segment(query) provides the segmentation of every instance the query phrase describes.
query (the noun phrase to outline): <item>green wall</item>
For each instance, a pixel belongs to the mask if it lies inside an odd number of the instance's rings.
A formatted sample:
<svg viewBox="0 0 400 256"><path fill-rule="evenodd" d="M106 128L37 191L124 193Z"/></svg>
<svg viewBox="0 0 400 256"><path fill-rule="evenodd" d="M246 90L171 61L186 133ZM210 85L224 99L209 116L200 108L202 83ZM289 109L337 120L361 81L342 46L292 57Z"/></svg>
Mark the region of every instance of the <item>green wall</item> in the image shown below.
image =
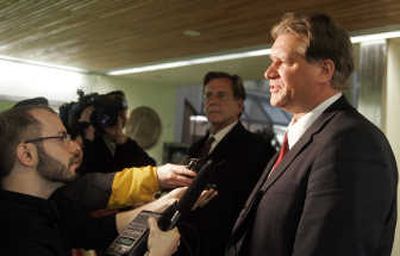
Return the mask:
<svg viewBox="0 0 400 256"><path fill-rule="evenodd" d="M0 111L6 110L7 109L11 107L15 104L15 102L3 100L0 100Z"/></svg>

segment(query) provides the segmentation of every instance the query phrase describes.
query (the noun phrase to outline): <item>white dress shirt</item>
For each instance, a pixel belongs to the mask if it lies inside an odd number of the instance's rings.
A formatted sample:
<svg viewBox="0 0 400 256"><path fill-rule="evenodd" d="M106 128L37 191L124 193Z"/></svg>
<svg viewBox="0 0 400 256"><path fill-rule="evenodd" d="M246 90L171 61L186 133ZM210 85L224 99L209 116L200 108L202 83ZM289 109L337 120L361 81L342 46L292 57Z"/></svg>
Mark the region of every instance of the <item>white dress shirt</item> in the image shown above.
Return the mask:
<svg viewBox="0 0 400 256"><path fill-rule="evenodd" d="M210 149L208 153L211 153L218 144L232 129L238 122L239 121L236 121L231 124L225 127L219 131L215 134L211 134L208 136L213 136L214 138L214 140L211 145Z"/></svg>
<svg viewBox="0 0 400 256"><path fill-rule="evenodd" d="M289 149L291 149L306 131L325 110L342 96L342 93L338 93L324 101L312 110L301 117L295 121L292 119L288 127L287 133Z"/></svg>

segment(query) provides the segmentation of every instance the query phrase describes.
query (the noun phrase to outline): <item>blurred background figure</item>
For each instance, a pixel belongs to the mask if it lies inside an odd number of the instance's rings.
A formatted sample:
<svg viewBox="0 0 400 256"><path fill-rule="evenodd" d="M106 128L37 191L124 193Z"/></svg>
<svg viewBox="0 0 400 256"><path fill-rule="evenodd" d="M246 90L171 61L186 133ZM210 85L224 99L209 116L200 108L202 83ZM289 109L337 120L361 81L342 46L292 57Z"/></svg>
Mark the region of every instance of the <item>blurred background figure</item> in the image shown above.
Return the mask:
<svg viewBox="0 0 400 256"><path fill-rule="evenodd" d="M123 130L126 124L128 107L125 95L122 91L115 91L105 94L100 94L94 93L85 95L82 91L78 91L79 97L78 102L66 103L60 107L60 116L71 135L81 141L84 154L82 165L79 169L79 173L96 172L112 172L121 170L128 167L137 167L151 165L156 165L155 160L148 155L135 141L127 136Z"/></svg>
<svg viewBox="0 0 400 256"><path fill-rule="evenodd" d="M199 255L222 255L232 227L237 216L245 201L262 172L267 161L274 155L275 151L271 144L260 136L246 130L239 119L244 110L244 102L246 95L242 80L239 75L233 75L223 72L210 72L205 75L203 85L203 100L204 110L209 123L209 131L205 136L191 146L189 150L189 158L207 159L212 159L216 164L221 163L211 177L210 181L218 192L218 196L207 205L192 214L181 227L182 236L190 241L190 248L197 251ZM181 247L180 254L185 255L189 254Z"/></svg>

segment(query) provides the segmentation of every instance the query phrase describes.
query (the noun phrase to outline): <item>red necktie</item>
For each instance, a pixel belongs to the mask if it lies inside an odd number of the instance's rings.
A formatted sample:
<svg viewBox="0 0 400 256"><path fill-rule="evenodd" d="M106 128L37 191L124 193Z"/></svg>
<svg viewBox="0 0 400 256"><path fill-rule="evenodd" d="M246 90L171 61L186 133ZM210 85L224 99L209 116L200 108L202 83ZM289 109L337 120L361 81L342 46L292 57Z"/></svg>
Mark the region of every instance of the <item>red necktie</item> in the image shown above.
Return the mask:
<svg viewBox="0 0 400 256"><path fill-rule="evenodd" d="M271 170L271 172L278 166L289 149L287 133L285 133L282 144L280 149L279 154Z"/></svg>

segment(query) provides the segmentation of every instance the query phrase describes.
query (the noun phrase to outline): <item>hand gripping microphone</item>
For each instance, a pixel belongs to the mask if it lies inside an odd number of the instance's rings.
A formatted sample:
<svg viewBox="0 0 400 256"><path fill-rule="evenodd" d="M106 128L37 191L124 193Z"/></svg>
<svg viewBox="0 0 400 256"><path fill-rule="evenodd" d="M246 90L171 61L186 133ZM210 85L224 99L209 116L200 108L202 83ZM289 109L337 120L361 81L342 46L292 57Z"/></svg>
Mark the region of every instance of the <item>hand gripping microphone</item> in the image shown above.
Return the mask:
<svg viewBox="0 0 400 256"><path fill-rule="evenodd" d="M110 256L142 256L145 252L147 248L147 240L149 233L147 222L148 217L152 216L158 219L157 223L161 230L166 231L175 227L180 217L186 215L191 210L201 193L207 185L209 177L215 167L213 164L212 160L208 160L201 167L196 177L188 189L180 200L169 207L161 214L148 211L142 211L121 233L111 244L105 252L105 255Z"/></svg>
<svg viewBox="0 0 400 256"><path fill-rule="evenodd" d="M191 211L192 208L196 202L201 193L205 188L208 183L208 178L210 174L214 168L212 168L212 160L208 160L200 169L196 177L186 192L180 200L176 203L167 208L163 213L158 220L158 225L161 230L166 231L171 229L175 227L180 216L184 215Z"/></svg>

